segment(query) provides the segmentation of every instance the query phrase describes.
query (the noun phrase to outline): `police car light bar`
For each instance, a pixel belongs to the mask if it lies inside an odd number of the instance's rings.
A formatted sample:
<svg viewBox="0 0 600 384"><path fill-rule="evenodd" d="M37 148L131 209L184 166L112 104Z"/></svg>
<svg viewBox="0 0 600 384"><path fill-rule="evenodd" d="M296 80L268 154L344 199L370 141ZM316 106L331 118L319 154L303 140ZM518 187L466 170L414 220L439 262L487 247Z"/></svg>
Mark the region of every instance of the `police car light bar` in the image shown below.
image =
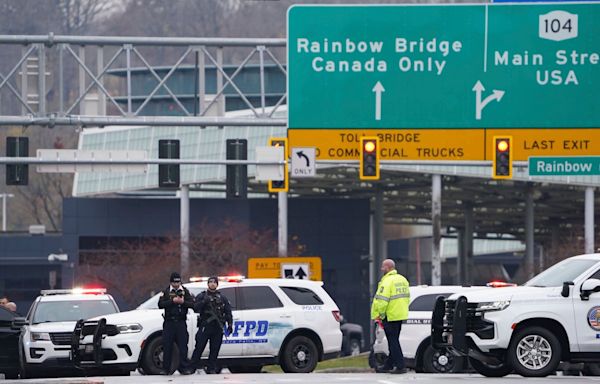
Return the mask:
<svg viewBox="0 0 600 384"><path fill-rule="evenodd" d="M245 276L241 275L232 275L230 276L218 276L218 281L223 282L241 282L244 278L245 280ZM203 276L201 277L193 277L189 278L190 282L207 282L210 277L211 276Z"/></svg>
<svg viewBox="0 0 600 384"><path fill-rule="evenodd" d="M497 288L508 287L514 287L518 285L514 283L510 283L502 281L491 281L486 284L487 287Z"/></svg>
<svg viewBox="0 0 600 384"><path fill-rule="evenodd" d="M71 294L104 294L108 291L104 288L75 288L71 289L61 289L43 290L39 293L44 296L52 295Z"/></svg>

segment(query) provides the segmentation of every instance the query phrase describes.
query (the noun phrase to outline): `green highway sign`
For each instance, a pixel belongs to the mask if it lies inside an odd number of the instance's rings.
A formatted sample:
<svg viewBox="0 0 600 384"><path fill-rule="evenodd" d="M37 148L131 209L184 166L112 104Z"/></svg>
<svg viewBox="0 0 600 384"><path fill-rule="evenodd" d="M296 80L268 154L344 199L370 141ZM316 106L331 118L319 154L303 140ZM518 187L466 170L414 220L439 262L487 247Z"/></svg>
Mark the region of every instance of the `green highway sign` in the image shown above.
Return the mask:
<svg viewBox="0 0 600 384"><path fill-rule="evenodd" d="M575 176L596 175L600 175L600 156L576 156L572 157L529 157L528 167L530 176Z"/></svg>
<svg viewBox="0 0 600 384"><path fill-rule="evenodd" d="M361 129L476 128L600 128L600 3L529 3L524 4L415 5L293 6L288 11L288 111L289 128Z"/></svg>

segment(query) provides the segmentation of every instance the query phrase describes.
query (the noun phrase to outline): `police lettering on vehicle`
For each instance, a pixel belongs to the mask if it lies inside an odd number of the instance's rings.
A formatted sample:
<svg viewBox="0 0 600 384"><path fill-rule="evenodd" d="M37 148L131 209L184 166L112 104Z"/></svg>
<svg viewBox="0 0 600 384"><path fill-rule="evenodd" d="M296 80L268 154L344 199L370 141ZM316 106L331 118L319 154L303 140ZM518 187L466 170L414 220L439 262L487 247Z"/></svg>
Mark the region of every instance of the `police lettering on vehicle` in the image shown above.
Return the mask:
<svg viewBox="0 0 600 384"><path fill-rule="evenodd" d="M407 319L405 322L405 324L415 324L419 325L424 324L431 324L431 319L426 319Z"/></svg>
<svg viewBox="0 0 600 384"><path fill-rule="evenodd" d="M265 337L269 329L269 321L263 320L257 321L235 321L233 325L233 330L231 334L228 334L226 329L223 330L226 337L223 341L224 344L258 343L267 343L269 339Z"/></svg>
<svg viewBox="0 0 600 384"><path fill-rule="evenodd" d="M303 305L302 308L303 311L320 311L322 310L322 306L320 305Z"/></svg>

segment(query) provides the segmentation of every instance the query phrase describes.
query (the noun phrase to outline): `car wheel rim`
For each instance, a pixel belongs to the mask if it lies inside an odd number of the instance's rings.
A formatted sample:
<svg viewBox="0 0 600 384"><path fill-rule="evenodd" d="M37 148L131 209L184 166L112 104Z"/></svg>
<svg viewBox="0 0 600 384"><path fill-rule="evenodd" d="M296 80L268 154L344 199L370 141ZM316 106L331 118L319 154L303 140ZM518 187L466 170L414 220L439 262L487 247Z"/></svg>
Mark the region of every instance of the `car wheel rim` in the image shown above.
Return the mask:
<svg viewBox="0 0 600 384"><path fill-rule="evenodd" d="M441 351L437 351L433 354L432 359L433 367L439 372L447 372L451 371L454 365L454 358L446 353Z"/></svg>
<svg viewBox="0 0 600 384"><path fill-rule="evenodd" d="M517 361L524 367L531 370L539 370L547 366L550 362L552 358L552 348L548 340L540 335L528 335L520 340L516 348Z"/></svg>
<svg viewBox="0 0 600 384"><path fill-rule="evenodd" d="M154 349L153 357L153 361L156 367L161 368L163 367L163 348L161 347Z"/></svg>
<svg viewBox="0 0 600 384"><path fill-rule="evenodd" d="M295 367L299 368L303 368L307 366L310 362L312 357L310 351L306 346L301 344L295 347L292 352L292 359Z"/></svg>

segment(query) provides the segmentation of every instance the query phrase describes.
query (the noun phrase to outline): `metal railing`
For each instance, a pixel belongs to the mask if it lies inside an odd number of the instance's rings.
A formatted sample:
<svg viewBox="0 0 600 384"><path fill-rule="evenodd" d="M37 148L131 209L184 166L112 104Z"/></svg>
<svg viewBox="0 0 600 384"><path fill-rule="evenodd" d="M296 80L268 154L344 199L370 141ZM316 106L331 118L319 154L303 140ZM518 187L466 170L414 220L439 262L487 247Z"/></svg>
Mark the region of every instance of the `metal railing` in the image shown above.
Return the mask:
<svg viewBox="0 0 600 384"><path fill-rule="evenodd" d="M275 67L286 78L287 68L278 57L285 56L286 40L257 38L187 38L151 37L61 36L50 35L20 36L0 35L0 107L0 125L74 125L80 127L114 125L188 125L210 126L217 125L286 126L286 119L272 117L278 107L286 102L287 89L267 113L265 67ZM185 107L181 94L174 91L169 83L175 81L174 74L185 66L194 68L193 108ZM223 116L223 108L215 113L215 108L227 91L234 93L252 113L253 117L232 119ZM142 112L161 92L175 104L177 116L143 116ZM250 65L258 67L258 96L252 95L260 102L252 104L247 93L238 83L239 74ZM140 95L132 77L143 70L155 83L147 94ZM124 81L108 76L112 72L124 72ZM207 101L207 86L208 81L214 85L214 92ZM168 66L168 72L162 75L155 69L160 66ZM87 109L93 104L95 110L91 114ZM208 79L209 68L214 79Z"/></svg>

